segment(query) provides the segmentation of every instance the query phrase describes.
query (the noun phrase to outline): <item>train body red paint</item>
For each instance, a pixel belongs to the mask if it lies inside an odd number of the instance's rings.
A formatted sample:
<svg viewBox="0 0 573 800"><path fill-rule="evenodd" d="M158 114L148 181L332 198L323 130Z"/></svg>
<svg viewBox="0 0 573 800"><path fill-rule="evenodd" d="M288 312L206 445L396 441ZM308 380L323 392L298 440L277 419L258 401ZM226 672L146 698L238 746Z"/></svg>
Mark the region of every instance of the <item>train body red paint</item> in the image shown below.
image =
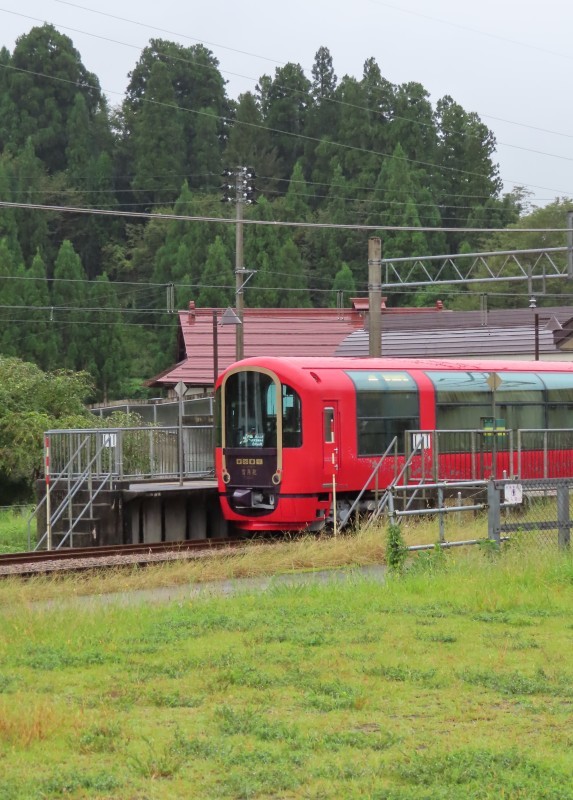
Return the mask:
<svg viewBox="0 0 573 800"><path fill-rule="evenodd" d="M573 364L548 362L463 361L394 359L321 359L258 357L237 362L220 376L217 386L218 440L216 450L216 469L224 517L244 531L320 529L335 513L348 508L367 483L384 450L394 443L376 476L368 483L363 502L366 508L374 493L389 485L403 466L410 450L423 438L422 455L416 455L410 464L410 474L419 477L439 462L440 479L470 480L479 468L480 477L514 475L518 465L523 477L538 477L547 467L547 447L543 453L537 436L522 452L517 466L515 449L509 445L511 431L562 431L560 453L573 417ZM553 453L550 457L552 476L573 473L568 460ZM437 458L434 431L451 431L450 443ZM566 447L573 462L573 446Z"/></svg>

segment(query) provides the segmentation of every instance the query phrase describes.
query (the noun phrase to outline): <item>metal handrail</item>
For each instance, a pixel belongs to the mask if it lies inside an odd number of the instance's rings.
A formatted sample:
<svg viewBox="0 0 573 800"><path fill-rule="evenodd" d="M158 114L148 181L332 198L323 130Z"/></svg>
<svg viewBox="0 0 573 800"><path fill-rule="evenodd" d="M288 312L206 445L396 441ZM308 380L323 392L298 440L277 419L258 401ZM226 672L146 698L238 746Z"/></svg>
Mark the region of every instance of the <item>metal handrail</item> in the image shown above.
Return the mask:
<svg viewBox="0 0 573 800"><path fill-rule="evenodd" d="M346 515L341 521L339 525L340 529L344 527L363 496L372 480L376 477L383 462L388 456L390 452L395 446L397 442L397 437L395 436L392 440L374 468L357 497L354 501Z"/></svg>
<svg viewBox="0 0 573 800"><path fill-rule="evenodd" d="M543 437L543 444L541 448L534 449L541 449L543 453L543 478L549 478L549 465L548 452L551 448L548 447L548 435L571 434L571 428L559 428L547 429L531 428L529 429L517 429L517 477L521 478L522 474L522 453L526 451L523 445L524 436L528 434L541 434Z"/></svg>
<svg viewBox="0 0 573 800"><path fill-rule="evenodd" d="M364 529L367 529L380 515L388 503L389 498L392 494L393 489L397 486L399 481L406 472L410 465L412 460L417 453L423 449L423 439L420 439L414 448L398 474L388 486L383 496L377 505L376 509L372 513L364 525Z"/></svg>
<svg viewBox="0 0 573 800"><path fill-rule="evenodd" d="M67 494L58 507L53 513L48 521L48 528L37 543L34 549L38 550L48 536L48 532L63 515L66 509L70 507L71 502L80 489L84 481L91 473L91 468L93 464L99 456L102 449L106 446L102 440L102 443L95 453L83 472L77 479L73 488L68 490ZM94 499L90 491L90 497L83 510L80 515L69 529L63 540L66 540L81 517L85 512ZM66 466L70 464L88 440L84 438L84 441L79 445ZM109 473L102 482L96 493L97 496L107 481L111 479L111 473ZM59 475L65 474L63 471Z"/></svg>
<svg viewBox="0 0 573 800"><path fill-rule="evenodd" d="M103 489L107 480L111 480L111 474L110 472L105 481L101 482L98 488L89 499L80 513L75 519L73 523L61 541L55 549L60 549L71 536L78 522L82 519L92 503Z"/></svg>
<svg viewBox="0 0 573 800"><path fill-rule="evenodd" d="M29 550L31 546L31 523L35 516L37 518L38 513L43 506L47 501L47 493L46 493L31 513L27 520L28 546ZM84 439L78 446L62 470L59 474L57 480L61 475L65 474L79 453L86 443L86 439ZM47 536L47 530L46 532L34 549L37 550L40 544ZM50 435L53 432L49 431L46 435Z"/></svg>
<svg viewBox="0 0 573 800"><path fill-rule="evenodd" d="M143 475L151 475L175 476L180 473L181 466L177 461L173 443L179 434L179 428L175 426L154 427L150 426L120 428L93 428L77 430L68 429L52 430L47 433L53 442L52 451L52 467L60 476L69 471L69 476L74 478L84 471L81 463L77 463L78 471L74 471L79 448L67 462L66 466L58 468L58 455L64 455L71 437L82 433L82 441L89 441L94 437L101 456L102 463L96 462L92 477L105 476L109 468L121 479ZM214 462L212 437L213 429L212 425L185 425L182 430L192 446L188 453L192 463L190 469L195 474L207 474L212 471ZM101 448L102 440L107 442L107 447ZM105 452L106 459L102 459Z"/></svg>

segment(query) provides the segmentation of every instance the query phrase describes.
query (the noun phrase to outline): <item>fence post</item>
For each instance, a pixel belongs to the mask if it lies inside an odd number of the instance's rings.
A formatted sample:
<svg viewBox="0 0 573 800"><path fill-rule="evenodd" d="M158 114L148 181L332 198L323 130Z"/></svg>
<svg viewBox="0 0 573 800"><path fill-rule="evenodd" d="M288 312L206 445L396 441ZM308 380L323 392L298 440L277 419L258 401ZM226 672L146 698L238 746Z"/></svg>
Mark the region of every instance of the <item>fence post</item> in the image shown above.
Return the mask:
<svg viewBox="0 0 573 800"><path fill-rule="evenodd" d="M388 494L388 509L389 525L395 525L394 506L394 502L393 489L389 487Z"/></svg>
<svg viewBox="0 0 573 800"><path fill-rule="evenodd" d="M568 549L570 544L570 521L569 498L569 487L565 485L561 485L557 487L557 502L558 524L558 544L560 549Z"/></svg>
<svg viewBox="0 0 573 800"><path fill-rule="evenodd" d="M445 523L444 514L442 510L444 506L444 492L441 486L438 489L438 507L439 511L438 515L439 519L439 540L441 543L445 542Z"/></svg>
<svg viewBox="0 0 573 800"><path fill-rule="evenodd" d="M500 491L495 487L494 480L489 480L487 490L488 512L488 538L494 541L499 545L500 543L500 532L501 528L500 517Z"/></svg>

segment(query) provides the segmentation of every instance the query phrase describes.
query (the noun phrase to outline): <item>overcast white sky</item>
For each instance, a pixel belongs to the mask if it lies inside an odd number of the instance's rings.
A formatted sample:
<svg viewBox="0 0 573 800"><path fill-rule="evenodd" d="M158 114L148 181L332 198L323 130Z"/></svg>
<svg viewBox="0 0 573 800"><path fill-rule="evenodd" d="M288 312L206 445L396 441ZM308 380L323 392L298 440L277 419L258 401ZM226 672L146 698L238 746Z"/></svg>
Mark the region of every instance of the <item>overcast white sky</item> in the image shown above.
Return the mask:
<svg viewBox="0 0 573 800"><path fill-rule="evenodd" d="M479 4L455 0L294 0L283 2L268 0L160 0L79 0L73 3L57 0L0 0L0 44L12 50L17 38L42 22L50 22L72 39L87 68L96 73L113 106L121 101L128 75L151 36L186 43L204 42L217 56L231 98L253 88L262 73L273 74L276 66L291 61L300 63L309 75L316 51L323 45L330 49L339 79L345 74L361 77L364 60L375 57L385 78L396 84L417 80L429 91L432 104L448 93L468 111L476 111L495 134L498 143L497 158L506 191L519 184L529 187L536 205L543 205L558 196L573 197L573 106L571 98L573 3L558 0L530 3L519 0L480 0Z"/></svg>

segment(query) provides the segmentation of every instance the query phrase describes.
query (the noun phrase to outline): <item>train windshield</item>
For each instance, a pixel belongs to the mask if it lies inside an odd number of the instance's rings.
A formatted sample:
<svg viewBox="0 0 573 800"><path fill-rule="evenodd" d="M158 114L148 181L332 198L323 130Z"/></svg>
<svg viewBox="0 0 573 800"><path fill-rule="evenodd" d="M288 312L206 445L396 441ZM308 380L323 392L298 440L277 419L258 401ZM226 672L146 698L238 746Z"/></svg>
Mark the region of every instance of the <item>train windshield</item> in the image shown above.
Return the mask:
<svg viewBox="0 0 573 800"><path fill-rule="evenodd" d="M252 447L277 448L277 413L281 415L281 428L283 432L283 445L296 447L301 445L301 409L299 395L290 387L283 384L280 388L281 398L277 405L277 385L270 375L252 370L247 370L231 374L226 381L225 396L225 443L228 448Z"/></svg>

